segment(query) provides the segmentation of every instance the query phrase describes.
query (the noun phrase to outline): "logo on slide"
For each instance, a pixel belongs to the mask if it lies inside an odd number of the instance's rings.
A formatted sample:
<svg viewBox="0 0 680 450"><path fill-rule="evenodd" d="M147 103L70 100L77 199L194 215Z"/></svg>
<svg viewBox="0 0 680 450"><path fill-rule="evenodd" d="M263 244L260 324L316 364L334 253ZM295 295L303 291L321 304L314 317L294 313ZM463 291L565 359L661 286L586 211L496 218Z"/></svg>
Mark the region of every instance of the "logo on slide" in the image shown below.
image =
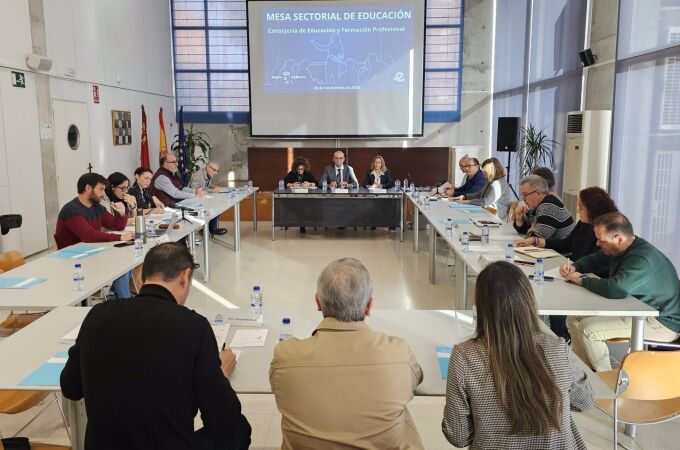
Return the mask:
<svg viewBox="0 0 680 450"><path fill-rule="evenodd" d="M393 80L399 82L403 82L405 81L405 77L403 72L398 72L394 74Z"/></svg>

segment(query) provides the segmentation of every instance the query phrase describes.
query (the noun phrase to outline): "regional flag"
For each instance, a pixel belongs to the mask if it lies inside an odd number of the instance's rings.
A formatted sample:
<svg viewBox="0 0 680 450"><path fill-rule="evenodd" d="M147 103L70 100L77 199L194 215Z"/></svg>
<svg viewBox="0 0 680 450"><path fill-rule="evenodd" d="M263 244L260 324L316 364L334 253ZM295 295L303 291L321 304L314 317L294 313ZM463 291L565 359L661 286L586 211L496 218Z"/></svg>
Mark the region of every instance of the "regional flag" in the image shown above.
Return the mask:
<svg viewBox="0 0 680 450"><path fill-rule="evenodd" d="M168 150L167 145L165 129L163 115L163 110L161 106L159 114L160 132L160 142L159 157L162 157L167 154Z"/></svg>
<svg viewBox="0 0 680 450"><path fill-rule="evenodd" d="M149 152L147 132L147 118L145 112L144 105L141 106L142 112L142 122L141 145L140 159L141 161L141 167L150 167Z"/></svg>

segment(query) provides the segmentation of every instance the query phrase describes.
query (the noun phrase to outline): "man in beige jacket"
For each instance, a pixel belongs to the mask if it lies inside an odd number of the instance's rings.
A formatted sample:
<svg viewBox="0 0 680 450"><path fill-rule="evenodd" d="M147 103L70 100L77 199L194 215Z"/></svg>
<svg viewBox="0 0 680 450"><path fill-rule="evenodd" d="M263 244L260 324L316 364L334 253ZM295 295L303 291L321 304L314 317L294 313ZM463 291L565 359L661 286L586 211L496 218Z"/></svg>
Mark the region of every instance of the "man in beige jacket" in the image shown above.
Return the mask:
<svg viewBox="0 0 680 450"><path fill-rule="evenodd" d="M394 449L422 449L423 445L407 408L415 388L423 379L422 371L409 345L402 339L371 330L364 321L372 306L372 282L368 271L358 260L348 258L332 262L322 272L317 282L316 303L324 318L309 339L292 338L277 345L270 369L270 383L282 418L283 450L302 449L346 450L358 448L379 450Z"/></svg>

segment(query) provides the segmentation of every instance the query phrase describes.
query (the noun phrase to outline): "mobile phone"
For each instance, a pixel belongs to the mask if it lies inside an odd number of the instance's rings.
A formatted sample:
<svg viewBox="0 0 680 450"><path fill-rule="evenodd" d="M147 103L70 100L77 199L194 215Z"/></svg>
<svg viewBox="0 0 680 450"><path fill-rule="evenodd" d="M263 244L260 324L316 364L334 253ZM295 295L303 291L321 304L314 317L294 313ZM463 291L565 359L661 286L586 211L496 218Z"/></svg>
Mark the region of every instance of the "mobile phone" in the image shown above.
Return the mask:
<svg viewBox="0 0 680 450"><path fill-rule="evenodd" d="M554 281L554 277L550 276L544 276L544 281L549 282L550 282ZM529 275L529 279L532 280L534 279L534 275Z"/></svg>
<svg viewBox="0 0 680 450"><path fill-rule="evenodd" d="M118 248L123 247L134 245L134 241L125 241L114 244L113 246Z"/></svg>

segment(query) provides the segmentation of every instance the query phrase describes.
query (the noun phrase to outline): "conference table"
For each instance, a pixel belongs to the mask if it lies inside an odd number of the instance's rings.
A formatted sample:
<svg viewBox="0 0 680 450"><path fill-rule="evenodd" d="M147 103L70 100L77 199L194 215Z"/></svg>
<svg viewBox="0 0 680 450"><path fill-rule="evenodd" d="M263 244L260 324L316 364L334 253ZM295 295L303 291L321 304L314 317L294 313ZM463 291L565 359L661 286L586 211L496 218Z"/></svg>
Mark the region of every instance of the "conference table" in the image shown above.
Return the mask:
<svg viewBox="0 0 680 450"><path fill-rule="evenodd" d="M331 190L313 189L302 188L298 189L275 189L272 194L272 215L273 219L272 240L276 240L276 227L377 227L400 228L400 241L403 241L403 229L404 205L401 191L395 188L378 190L361 187L356 189Z"/></svg>
<svg viewBox="0 0 680 450"><path fill-rule="evenodd" d="M471 337L474 332L472 311L426 310L381 310L375 309L365 321L374 330L405 339L412 349L423 371L423 381L416 388L415 395L434 396L444 396L446 392L446 382L441 373L448 368L448 354L438 347L450 347ZM87 307L62 307L51 311L30 325L0 342L0 360L10 362L0 373L0 390L36 390L60 392L60 387L57 382L47 385L21 385L23 380L56 354L68 351L73 342L62 338L80 325L91 308ZM252 393L267 394L272 392L269 380L269 367L279 335L279 325L284 316L291 319L294 336L302 339L310 336L322 319L321 313L310 303L309 307L294 312L275 306L267 307L261 327L269 331L263 347L240 347L241 352L236 369L229 381L238 394ZM71 439L74 450L82 449L87 420L83 400L77 402L65 400L67 416L71 425ZM597 398L613 398L613 392L579 360L580 365L585 371ZM231 325L226 342L228 346L236 332L244 327ZM196 310L210 318L210 312L221 313L225 310Z"/></svg>
<svg viewBox="0 0 680 450"><path fill-rule="evenodd" d="M454 309L468 309L468 297L467 280L469 275L476 276L484 269L484 263L479 261L482 254L488 259L503 259L506 244L521 238L510 224L505 223L499 228L490 228L490 243L486 248L478 242L470 242L470 251L463 251L460 238L463 232L481 234L481 229L471 222L471 218L501 221L497 217L482 208L439 200L430 203L428 208L417 198L409 193L405 193L406 199L414 205L414 252L418 252L418 228L420 216L430 224L429 261L430 281L433 285L436 281L435 261L437 237L441 237L456 255L456 298L457 304ZM558 278L553 281L533 286L538 305L539 314L544 315L601 316L632 317L631 350L642 350L644 346L644 326L645 318L658 316L658 311L632 296L622 299L609 299L593 293L582 287ZM544 259L545 271L554 270L567 260L560 256ZM446 231L446 221L450 217L457 225L452 232ZM533 273L533 266L518 265L527 274ZM515 260L522 260L522 256L515 254ZM523 258L528 262L533 262L532 258Z"/></svg>
<svg viewBox="0 0 680 450"><path fill-rule="evenodd" d="M40 310L51 309L63 306L74 305L86 299L103 287L140 264L142 260L135 259L134 246L114 247L118 242L100 242L102 243L77 244L40 257L1 275L0 279L18 277L24 278L43 277L45 281L25 289L0 289L0 309ZM178 223L179 228L170 230L160 239L164 241L177 241L191 235L203 226L203 221L189 217ZM85 278L82 290L74 291L72 279L75 263L81 263L85 274ZM145 245L145 253L156 244L158 240L151 238ZM79 254L78 249L84 249Z"/></svg>
<svg viewBox="0 0 680 450"><path fill-rule="evenodd" d="M240 205L242 201L251 196L253 200L253 229L257 232L257 195L258 187L247 187L241 188L228 189L223 192L210 192L207 197L187 199L176 204L176 206L193 210L197 210L202 205L206 219L203 224L203 234L204 238L203 253L203 277L205 282L209 282L210 276L210 244L209 221L213 218L217 217L226 211L233 208L233 223L234 227L233 238L233 250L238 253L241 247L240 236Z"/></svg>

